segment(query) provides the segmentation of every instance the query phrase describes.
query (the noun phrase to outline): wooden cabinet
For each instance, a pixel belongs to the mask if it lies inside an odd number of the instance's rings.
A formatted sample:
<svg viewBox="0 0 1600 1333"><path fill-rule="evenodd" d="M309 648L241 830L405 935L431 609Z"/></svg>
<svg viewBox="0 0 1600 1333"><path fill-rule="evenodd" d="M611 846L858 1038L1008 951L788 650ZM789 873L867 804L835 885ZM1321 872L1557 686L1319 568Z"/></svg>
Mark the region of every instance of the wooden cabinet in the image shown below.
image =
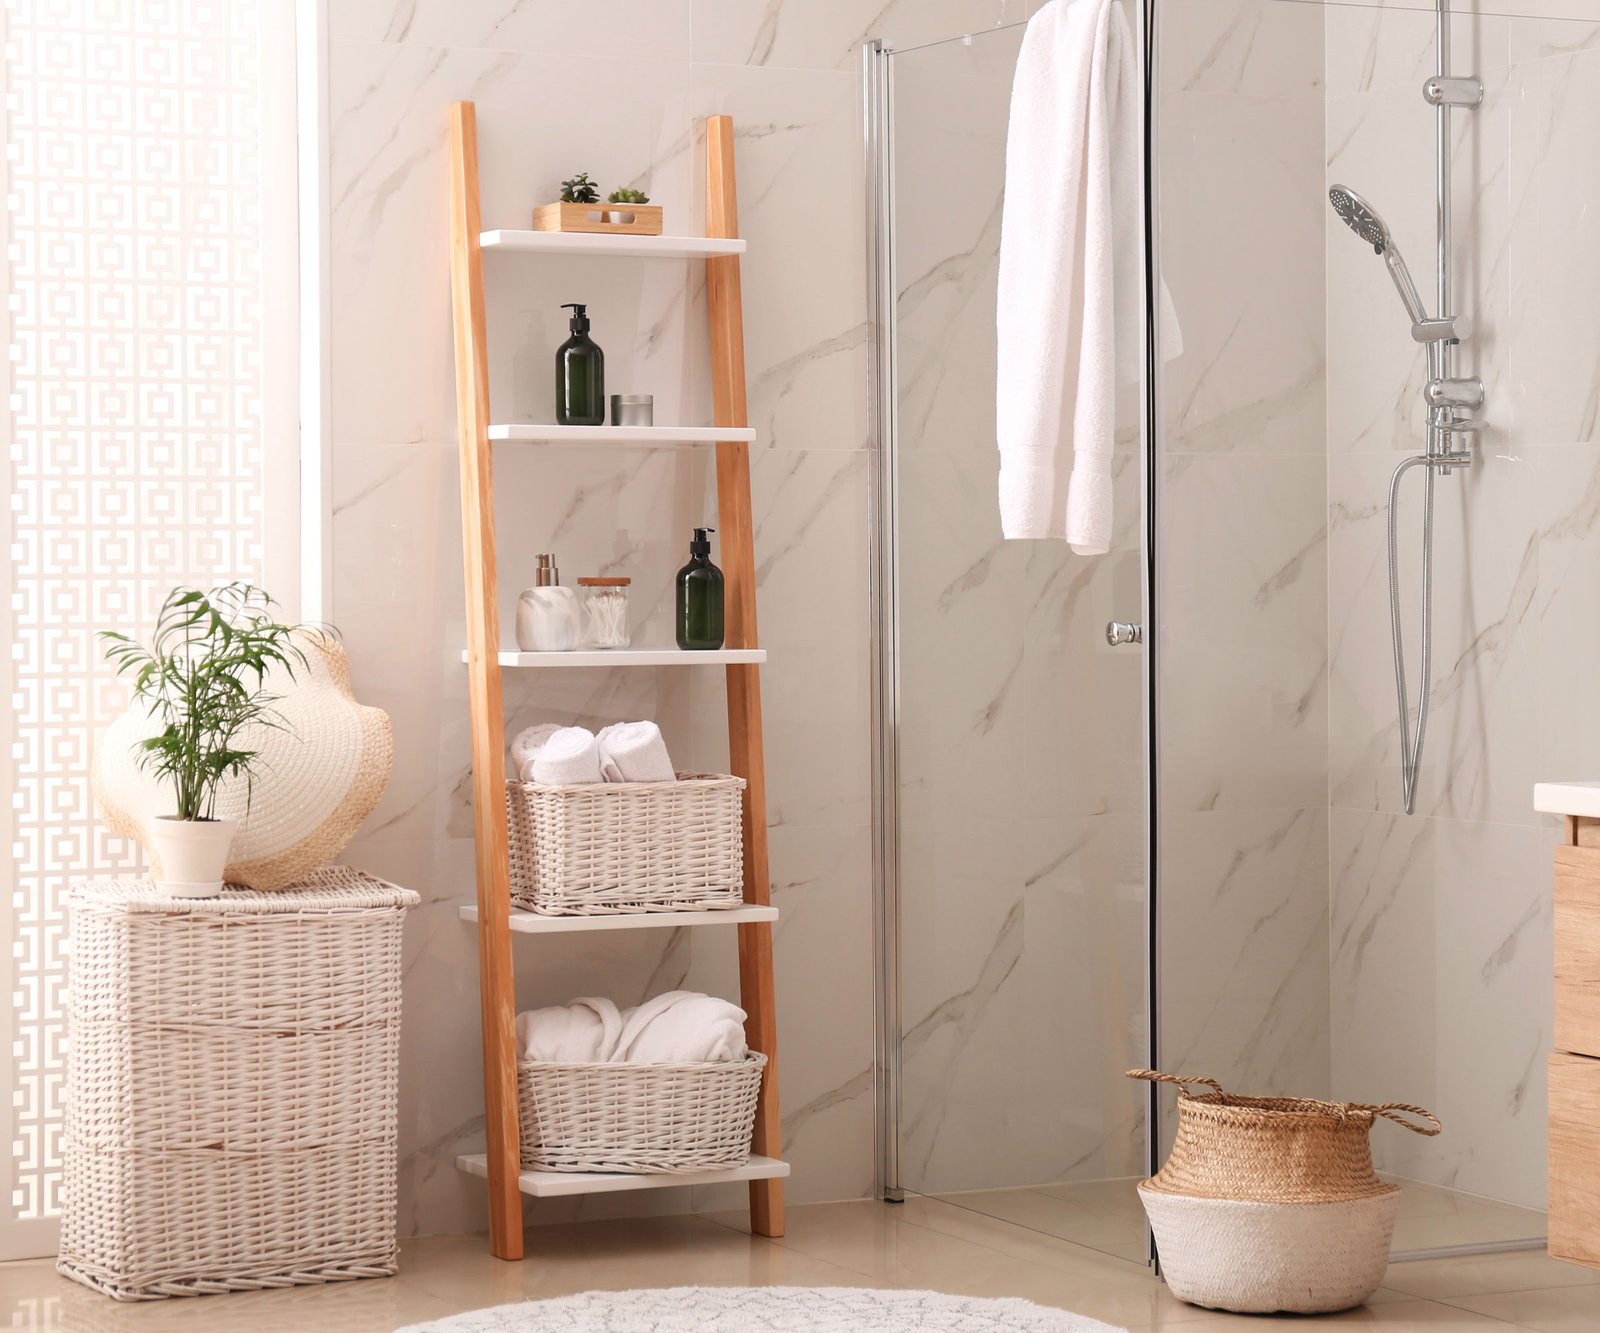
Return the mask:
<svg viewBox="0 0 1600 1333"><path fill-rule="evenodd" d="M1549 1209L1548 1250L1552 1257L1600 1269L1600 816L1568 813L1591 799L1585 791L1564 787L1540 787L1535 798L1538 809L1566 815L1565 837L1554 853L1554 1041L1556 1048L1548 1062L1549 1120Z"/></svg>
<svg viewBox="0 0 1600 1333"><path fill-rule="evenodd" d="M1554 935L1555 942L1554 1039L1557 1051L1600 1058L1600 847L1569 845L1558 846L1555 853Z"/></svg>
<svg viewBox="0 0 1600 1333"><path fill-rule="evenodd" d="M1600 1269L1600 1060L1556 1051L1549 1058L1549 1205L1548 1250L1552 1257Z"/></svg>

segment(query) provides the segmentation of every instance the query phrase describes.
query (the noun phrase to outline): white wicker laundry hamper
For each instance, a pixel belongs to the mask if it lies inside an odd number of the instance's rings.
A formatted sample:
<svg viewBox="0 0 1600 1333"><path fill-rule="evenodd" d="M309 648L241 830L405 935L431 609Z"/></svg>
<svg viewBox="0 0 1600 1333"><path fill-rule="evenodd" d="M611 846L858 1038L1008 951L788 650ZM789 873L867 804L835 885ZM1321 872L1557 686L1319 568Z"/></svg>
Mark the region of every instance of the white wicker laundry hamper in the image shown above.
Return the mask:
<svg viewBox="0 0 1600 1333"><path fill-rule="evenodd" d="M71 890L67 1092L59 1272L117 1299L139 1300L390 1275L396 1270L395 1224L401 937L405 913L418 895L348 869L330 866L287 890L265 893L230 888L212 899L173 899L135 878L82 880Z"/></svg>

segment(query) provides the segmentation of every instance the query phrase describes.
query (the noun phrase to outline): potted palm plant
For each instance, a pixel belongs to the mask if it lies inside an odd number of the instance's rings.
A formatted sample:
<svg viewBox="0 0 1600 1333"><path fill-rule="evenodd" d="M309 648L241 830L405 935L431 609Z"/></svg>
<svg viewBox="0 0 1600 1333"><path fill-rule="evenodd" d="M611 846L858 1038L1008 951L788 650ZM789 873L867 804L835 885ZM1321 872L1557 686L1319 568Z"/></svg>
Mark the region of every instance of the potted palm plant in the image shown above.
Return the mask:
<svg viewBox="0 0 1600 1333"><path fill-rule="evenodd" d="M274 705L279 697L264 688L268 670L281 667L290 677L307 660L292 636L303 627L280 624L272 616L273 598L248 583L235 582L208 592L176 587L164 600L148 645L116 631L100 631L107 657L119 676L131 677L134 697L147 709L158 731L133 747L139 763L173 787L175 812L155 819L149 832L159 861L159 887L174 896L209 897L220 893L237 822L214 817L218 788L225 778L249 778L258 756L242 734L251 727L284 725Z"/></svg>

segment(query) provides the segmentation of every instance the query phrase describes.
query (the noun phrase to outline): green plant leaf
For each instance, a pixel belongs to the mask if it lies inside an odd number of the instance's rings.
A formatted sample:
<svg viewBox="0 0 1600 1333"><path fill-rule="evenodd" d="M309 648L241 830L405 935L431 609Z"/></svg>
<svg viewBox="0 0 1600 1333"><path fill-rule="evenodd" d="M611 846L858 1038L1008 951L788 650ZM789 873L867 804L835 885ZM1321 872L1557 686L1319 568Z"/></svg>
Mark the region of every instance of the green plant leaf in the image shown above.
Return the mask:
<svg viewBox="0 0 1600 1333"><path fill-rule="evenodd" d="M292 731L273 706L282 697L264 688L270 671L281 668L290 678L309 661L294 636L300 632L324 638L335 632L327 627L285 625L272 619L273 598L246 582L235 582L206 592L187 588L172 589L159 611L147 646L118 631L100 631L106 658L118 675L129 677L134 697L141 701L162 730L134 745L136 761L172 786L179 818L211 817L218 787L223 778L243 776L248 783L259 752L238 747L233 738L242 728L253 725Z"/></svg>

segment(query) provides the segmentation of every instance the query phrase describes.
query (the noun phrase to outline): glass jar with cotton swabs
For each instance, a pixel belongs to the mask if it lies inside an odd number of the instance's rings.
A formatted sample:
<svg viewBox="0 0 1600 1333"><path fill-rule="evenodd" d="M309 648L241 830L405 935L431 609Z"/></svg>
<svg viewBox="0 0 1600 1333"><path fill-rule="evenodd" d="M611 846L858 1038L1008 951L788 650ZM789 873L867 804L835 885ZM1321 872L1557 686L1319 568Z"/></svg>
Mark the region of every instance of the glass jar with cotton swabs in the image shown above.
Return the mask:
<svg viewBox="0 0 1600 1333"><path fill-rule="evenodd" d="M593 649L621 649L630 646L629 615L629 596L630 578L590 576L578 578L583 610L584 646Z"/></svg>

